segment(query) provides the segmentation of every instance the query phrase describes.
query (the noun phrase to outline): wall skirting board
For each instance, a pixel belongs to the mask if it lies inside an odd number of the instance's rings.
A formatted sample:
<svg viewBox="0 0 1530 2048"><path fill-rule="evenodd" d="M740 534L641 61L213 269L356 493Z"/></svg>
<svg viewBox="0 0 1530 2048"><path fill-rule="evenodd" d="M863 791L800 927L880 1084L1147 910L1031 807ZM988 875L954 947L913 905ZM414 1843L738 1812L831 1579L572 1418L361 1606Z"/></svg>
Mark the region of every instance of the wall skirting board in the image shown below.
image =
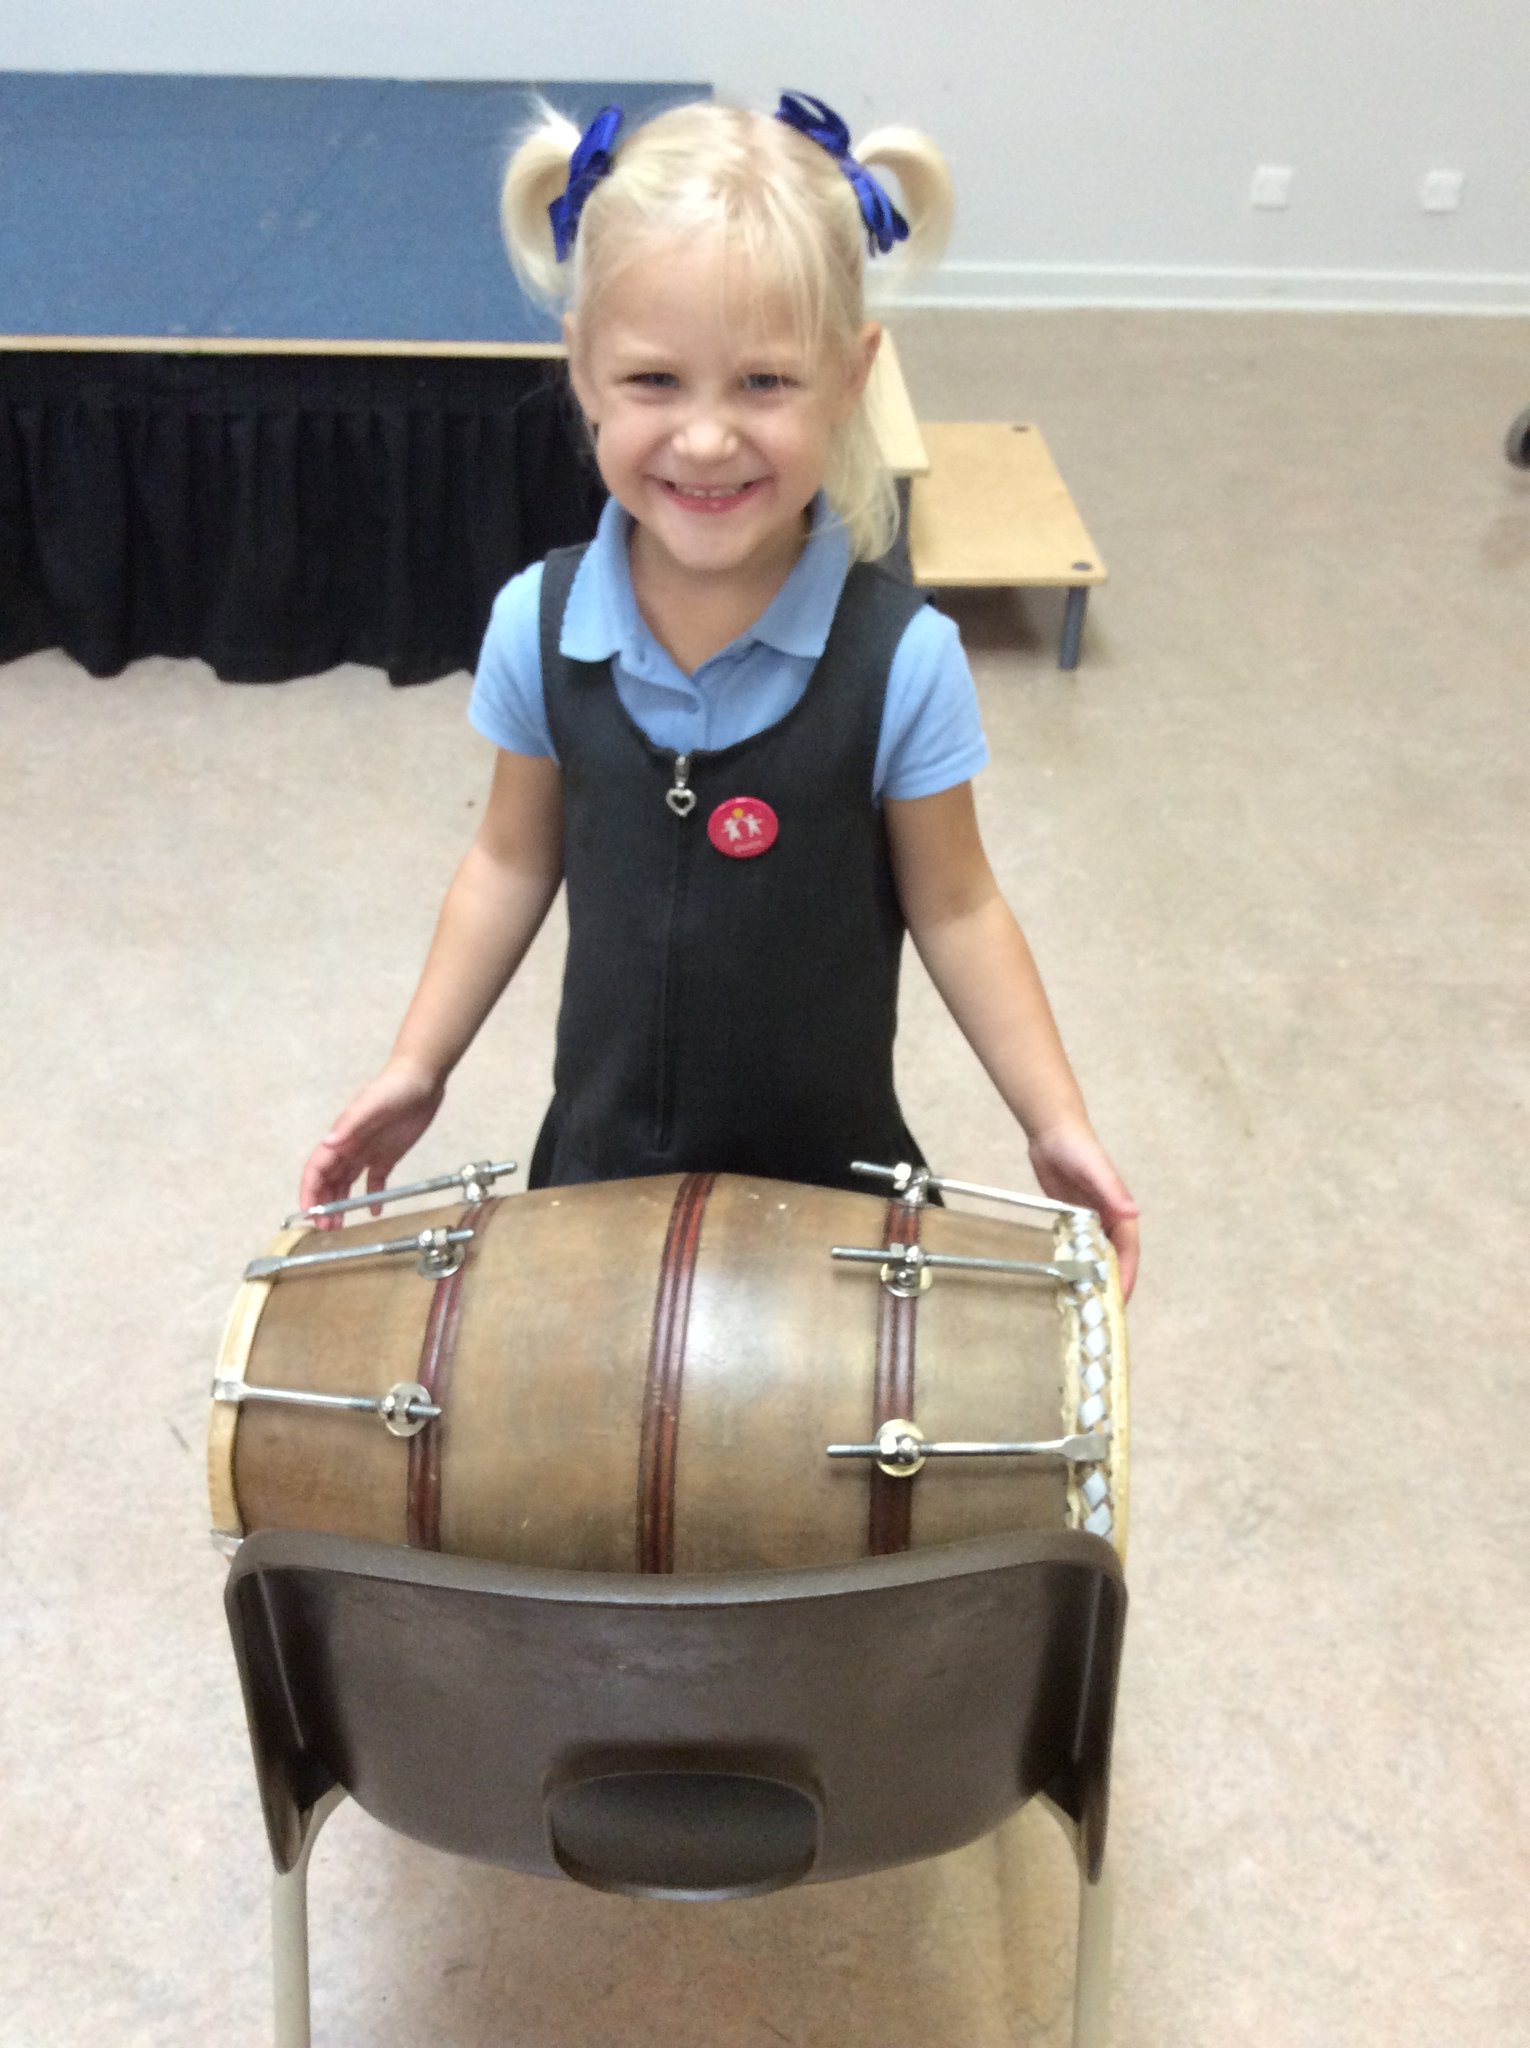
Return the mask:
<svg viewBox="0 0 1530 2048"><path fill-rule="evenodd" d="M1100 264L1066 266L952 263L920 282L901 304L982 308L1093 307L1413 313L1467 313L1502 316L1530 316L1530 273L1504 273L1290 269L1237 269L1212 266L1162 267Z"/></svg>

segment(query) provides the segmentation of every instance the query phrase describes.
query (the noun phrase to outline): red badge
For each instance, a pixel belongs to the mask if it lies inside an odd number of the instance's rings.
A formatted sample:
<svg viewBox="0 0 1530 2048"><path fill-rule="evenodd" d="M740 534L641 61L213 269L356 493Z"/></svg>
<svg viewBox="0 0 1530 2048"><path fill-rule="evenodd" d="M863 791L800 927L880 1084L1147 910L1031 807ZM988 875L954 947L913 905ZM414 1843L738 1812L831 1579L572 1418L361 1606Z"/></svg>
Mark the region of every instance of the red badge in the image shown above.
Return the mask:
<svg viewBox="0 0 1530 2048"><path fill-rule="evenodd" d="M768 803L755 797L735 796L718 805L709 818L708 835L713 847L729 858L746 859L765 853L775 842L780 827L777 815Z"/></svg>

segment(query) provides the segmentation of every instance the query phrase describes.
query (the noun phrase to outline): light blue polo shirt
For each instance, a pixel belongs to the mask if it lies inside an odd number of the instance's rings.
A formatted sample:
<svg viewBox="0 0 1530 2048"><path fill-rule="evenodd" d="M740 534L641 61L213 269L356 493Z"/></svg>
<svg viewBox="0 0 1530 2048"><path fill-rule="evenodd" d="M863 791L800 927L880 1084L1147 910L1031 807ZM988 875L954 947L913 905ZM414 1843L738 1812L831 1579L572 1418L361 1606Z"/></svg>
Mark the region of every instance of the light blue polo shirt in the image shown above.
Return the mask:
<svg viewBox="0 0 1530 2048"><path fill-rule="evenodd" d="M754 736L783 718L799 701L825 644L851 560L848 537L820 494L806 546L774 600L746 632L688 676L654 637L641 617L630 580L627 546L632 521L615 500L608 500L570 591L559 642L563 655L584 662L613 661L617 695L629 715L655 746L678 753L718 750ZM989 759L971 673L954 623L926 604L907 626L892 662L873 777L873 797L900 800L932 795L970 779ZM512 578L495 599L468 709L474 727L497 746L518 754L557 759L546 720L541 671L539 617L541 563Z"/></svg>

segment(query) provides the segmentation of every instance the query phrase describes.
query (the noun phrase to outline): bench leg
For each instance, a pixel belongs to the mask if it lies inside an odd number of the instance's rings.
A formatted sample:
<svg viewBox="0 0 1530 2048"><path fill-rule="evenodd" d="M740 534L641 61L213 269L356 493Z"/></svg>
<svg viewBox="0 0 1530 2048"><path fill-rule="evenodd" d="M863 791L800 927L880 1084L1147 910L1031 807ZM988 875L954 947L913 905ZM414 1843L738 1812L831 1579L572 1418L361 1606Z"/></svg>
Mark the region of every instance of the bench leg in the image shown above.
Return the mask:
<svg viewBox="0 0 1530 2048"><path fill-rule="evenodd" d="M1078 665L1081 637L1088 597L1088 587L1080 586L1069 590L1066 603L1058 667L1064 670L1074 670Z"/></svg>

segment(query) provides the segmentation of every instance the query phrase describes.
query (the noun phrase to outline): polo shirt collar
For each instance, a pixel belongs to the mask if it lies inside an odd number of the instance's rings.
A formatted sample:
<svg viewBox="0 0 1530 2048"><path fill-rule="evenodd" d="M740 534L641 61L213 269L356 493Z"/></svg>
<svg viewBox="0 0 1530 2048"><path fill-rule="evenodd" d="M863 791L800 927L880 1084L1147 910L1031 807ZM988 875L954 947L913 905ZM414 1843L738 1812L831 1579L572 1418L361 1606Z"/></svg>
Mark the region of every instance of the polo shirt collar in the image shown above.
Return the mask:
<svg viewBox="0 0 1530 2048"><path fill-rule="evenodd" d="M631 588L627 548L632 521L615 499L608 499L601 513L595 537L580 564L566 604L559 649L569 659L596 663L620 656L626 666L641 647L653 644ZM817 659L823 651L851 561L846 532L821 493L814 500L808 541L780 591L741 639L759 641L784 654Z"/></svg>

